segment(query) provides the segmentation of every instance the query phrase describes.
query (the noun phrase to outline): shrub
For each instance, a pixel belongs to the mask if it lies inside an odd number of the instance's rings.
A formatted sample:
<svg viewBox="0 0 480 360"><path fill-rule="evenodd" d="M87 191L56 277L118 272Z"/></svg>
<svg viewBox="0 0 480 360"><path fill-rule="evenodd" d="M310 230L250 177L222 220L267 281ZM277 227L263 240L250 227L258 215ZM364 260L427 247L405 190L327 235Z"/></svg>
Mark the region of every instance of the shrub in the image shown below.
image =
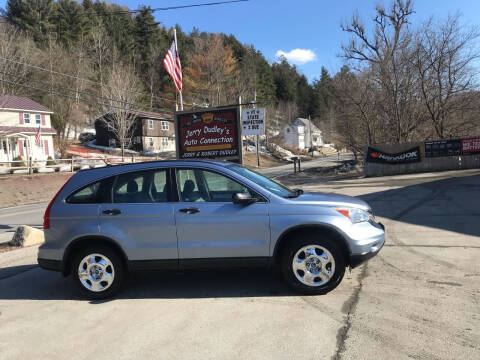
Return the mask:
<svg viewBox="0 0 480 360"><path fill-rule="evenodd" d="M56 163L54 159L50 156L48 156L46 165L48 166L55 165L56 165Z"/></svg>
<svg viewBox="0 0 480 360"><path fill-rule="evenodd" d="M12 167L25 167L26 165L25 163L20 156L18 156L14 158L13 161L18 161L20 162L16 162L12 163Z"/></svg>

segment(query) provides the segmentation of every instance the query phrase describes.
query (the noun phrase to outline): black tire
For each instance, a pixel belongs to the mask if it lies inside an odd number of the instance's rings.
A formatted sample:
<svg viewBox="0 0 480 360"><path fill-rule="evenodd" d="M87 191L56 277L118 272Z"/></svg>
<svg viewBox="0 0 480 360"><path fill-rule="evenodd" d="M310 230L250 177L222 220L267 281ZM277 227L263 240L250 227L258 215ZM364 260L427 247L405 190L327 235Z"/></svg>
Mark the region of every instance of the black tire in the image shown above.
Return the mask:
<svg viewBox="0 0 480 360"><path fill-rule="evenodd" d="M92 245L81 249L76 253L72 262L72 270L73 278L82 296L94 300L110 298L119 292L124 282L126 274L126 270L120 257L116 251L107 246L101 245ZM81 261L90 254L99 254L105 256L112 263L114 274L113 280L109 286L104 290L98 292L87 289L82 283L79 277L79 273L78 271ZM112 271L110 267L108 271Z"/></svg>
<svg viewBox="0 0 480 360"><path fill-rule="evenodd" d="M340 247L332 239L324 237L321 234L317 235L311 232L302 232L287 240L289 243L282 252L280 258L280 264L284 280L295 291L305 295L319 295L328 293L337 287L342 280L345 272L345 257ZM293 269L292 265L294 257L300 249L310 245L315 245L320 246L328 250L334 259L335 269L329 281L322 285L314 286L310 286L303 283L297 278Z"/></svg>

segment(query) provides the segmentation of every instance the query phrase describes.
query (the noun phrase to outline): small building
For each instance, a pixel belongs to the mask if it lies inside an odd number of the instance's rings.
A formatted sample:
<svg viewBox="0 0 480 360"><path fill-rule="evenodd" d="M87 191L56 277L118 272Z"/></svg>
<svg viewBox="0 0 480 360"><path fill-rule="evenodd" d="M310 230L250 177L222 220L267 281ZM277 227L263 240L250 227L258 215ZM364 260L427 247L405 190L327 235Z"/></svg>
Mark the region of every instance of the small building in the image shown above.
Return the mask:
<svg viewBox="0 0 480 360"><path fill-rule="evenodd" d="M45 160L50 156L54 157L53 136L56 132L51 125L51 116L53 113L50 109L26 97L9 95L4 95L0 97L0 161L11 161L16 158L19 157L25 160L29 158L33 160Z"/></svg>
<svg viewBox="0 0 480 360"><path fill-rule="evenodd" d="M152 152L175 151L175 136L173 114L167 113L161 113L140 111L131 112L136 116L135 123L131 138L127 140L126 148L143 153ZM114 131L114 120L111 112L103 115L99 118L95 120L96 140L96 145L115 148L119 147L119 140Z"/></svg>
<svg viewBox="0 0 480 360"><path fill-rule="evenodd" d="M295 148L301 150L308 149L315 147L323 146L322 134L321 130L316 127L311 120L302 118L297 118L292 122L284 126L280 131L279 137L281 138L282 143L290 147Z"/></svg>

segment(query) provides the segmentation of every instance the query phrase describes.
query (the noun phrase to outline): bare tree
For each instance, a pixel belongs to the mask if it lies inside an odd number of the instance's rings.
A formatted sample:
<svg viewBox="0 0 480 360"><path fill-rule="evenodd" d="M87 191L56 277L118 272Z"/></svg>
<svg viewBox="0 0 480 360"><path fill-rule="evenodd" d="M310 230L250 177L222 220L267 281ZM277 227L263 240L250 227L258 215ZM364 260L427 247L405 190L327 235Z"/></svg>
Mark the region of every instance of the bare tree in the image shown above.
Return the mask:
<svg viewBox="0 0 480 360"><path fill-rule="evenodd" d="M382 125L382 119L378 111L379 106L378 102L380 90L371 71L364 71L359 74L354 74L345 67L334 77L333 81L335 94L334 100L335 116L335 131L331 136L335 139L335 143L342 145L352 151L355 157L363 151L364 145L373 144L385 137L385 129Z"/></svg>
<svg viewBox="0 0 480 360"><path fill-rule="evenodd" d="M121 63L115 63L111 70L103 92L105 95L103 106L104 113L109 113L102 118L105 126L108 126L111 132L113 132L119 143L121 150L121 154L123 159L126 146L131 143L136 129L137 121L137 106L139 87L139 81L137 76L134 71L132 66Z"/></svg>
<svg viewBox="0 0 480 360"><path fill-rule="evenodd" d="M415 132L419 124L418 111L416 95L416 80L412 65L412 34L408 27L409 18L413 11L410 0L394 0L391 6L388 10L378 4L374 21L374 31L372 36L367 35L364 27L355 13L350 23L342 26L343 31L351 33L353 37L348 45L342 46L344 57L349 60L357 61L361 67L360 70L367 68L374 73L374 79L377 83L381 91L379 94L382 100L378 109L379 113L384 119L384 126L388 128L392 142L410 141L415 136Z"/></svg>
<svg viewBox="0 0 480 360"><path fill-rule="evenodd" d="M105 65L108 60L108 56L111 49L111 43L110 38L106 32L104 26L99 22L91 28L91 38L92 36L94 54L95 64L98 69L100 78L100 87L102 100L104 95L103 91L104 83L104 69Z"/></svg>
<svg viewBox="0 0 480 360"><path fill-rule="evenodd" d="M50 79L50 90L51 106L54 113L52 117L53 124L57 131L57 143L62 156L64 155L69 143L70 133L73 129L75 133L79 124L79 119L85 118L81 115L86 111L85 106L80 102L85 101L85 95L86 85L83 79L88 70L88 64L85 60L85 51L83 43L83 39L81 39L76 47L65 48L52 41L49 45L48 59L46 60L55 71L49 73Z"/></svg>
<svg viewBox="0 0 480 360"><path fill-rule="evenodd" d="M414 62L418 73L419 88L420 98L425 108L434 131L433 135L441 139L446 137L455 136L470 128L473 122L478 120L478 112L472 113L473 117L469 116L465 117L466 110L478 108L476 74L473 70L473 63L478 59L480 54L475 43L480 34L477 28L468 29L460 25L459 21L460 15L449 16L443 23L437 24L431 19L426 22L417 34Z"/></svg>
<svg viewBox="0 0 480 360"><path fill-rule="evenodd" d="M23 89L22 84L26 78L28 73L28 67L22 64L27 62L32 52L33 43L28 37L24 37L21 31L16 28L12 25L3 22L0 26L0 79L5 80L0 82L0 90L2 94L14 94Z"/></svg>

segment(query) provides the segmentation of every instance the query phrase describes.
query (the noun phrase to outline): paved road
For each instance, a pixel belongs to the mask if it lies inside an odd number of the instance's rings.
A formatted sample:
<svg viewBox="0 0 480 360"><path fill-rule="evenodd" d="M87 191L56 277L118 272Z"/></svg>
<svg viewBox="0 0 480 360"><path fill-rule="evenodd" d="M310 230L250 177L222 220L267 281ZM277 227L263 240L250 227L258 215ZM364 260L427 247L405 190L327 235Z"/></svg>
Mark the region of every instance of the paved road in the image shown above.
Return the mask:
<svg viewBox="0 0 480 360"><path fill-rule="evenodd" d="M25 205L6 208L0 208L0 243L11 240L13 234L18 225L26 225L41 228L43 221L43 216L47 203L39 203L37 204Z"/></svg>
<svg viewBox="0 0 480 360"><path fill-rule="evenodd" d="M333 165L340 160L348 160L353 159L353 155L349 154L342 154L338 155L329 156L322 158L317 158L312 160L301 162L301 170L308 169L318 167L329 166ZM292 162L288 164L269 168L256 170L260 173L269 177L273 178L293 173L294 166Z"/></svg>
<svg viewBox="0 0 480 360"><path fill-rule="evenodd" d="M0 359L38 358L63 359L67 356L72 359L186 359L274 359L477 359L480 349L480 229L477 193L480 186L480 171L470 171L337 181L322 184L306 183L301 187L310 190L333 191L362 197L370 202L378 218L387 226L388 242L379 255L364 265L347 274L341 285L327 296L298 296L287 289L276 272L259 270L238 272L215 271L178 274L138 274L131 277L122 294L116 299L103 302L89 302L78 297L71 283L56 273L43 270L35 265L36 248L29 248L0 255Z"/></svg>
<svg viewBox="0 0 480 360"><path fill-rule="evenodd" d="M19 207L0 208L0 243L10 241L13 233L18 225L28 225L41 228L43 220L42 219L47 203L38 203L38 204L18 206ZM352 155L348 154L343 154L338 157L336 155L323 158L319 158L312 160L303 162L301 166L305 169L324 166L330 166L339 160L337 159L348 160L352 158ZM286 164L274 168L260 169L259 172L270 177L276 177L289 174L293 172L293 164Z"/></svg>

